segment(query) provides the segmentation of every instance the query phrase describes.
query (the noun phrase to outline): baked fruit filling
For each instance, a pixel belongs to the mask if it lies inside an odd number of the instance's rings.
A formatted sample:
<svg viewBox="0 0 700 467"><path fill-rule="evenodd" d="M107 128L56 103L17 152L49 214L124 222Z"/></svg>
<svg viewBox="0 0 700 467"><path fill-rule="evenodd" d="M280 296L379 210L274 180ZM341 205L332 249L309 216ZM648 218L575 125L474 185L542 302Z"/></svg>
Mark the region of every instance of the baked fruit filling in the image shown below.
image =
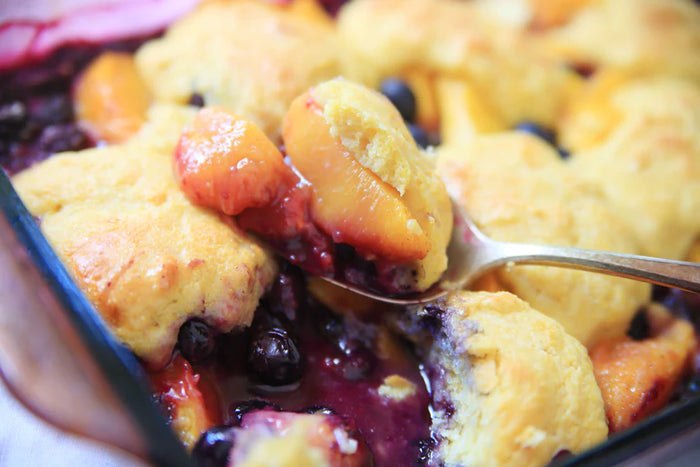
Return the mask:
<svg viewBox="0 0 700 467"><path fill-rule="evenodd" d="M118 339L136 354L151 378L154 400L195 460L204 466L244 465L539 465L586 450L668 406L700 398L699 296L585 272L530 266L504 266L485 275L472 287L423 306L403 308L382 304L328 284L318 276L333 277L388 296L424 291L437 282L447 267L453 201L466 210L485 233L496 240L581 247L700 261L700 105L700 9L692 2L651 0L513 1L508 9L486 0L285 1L213 0L201 4L157 36L95 46L69 45L41 61L0 72L0 161L22 199L80 287Z"/></svg>

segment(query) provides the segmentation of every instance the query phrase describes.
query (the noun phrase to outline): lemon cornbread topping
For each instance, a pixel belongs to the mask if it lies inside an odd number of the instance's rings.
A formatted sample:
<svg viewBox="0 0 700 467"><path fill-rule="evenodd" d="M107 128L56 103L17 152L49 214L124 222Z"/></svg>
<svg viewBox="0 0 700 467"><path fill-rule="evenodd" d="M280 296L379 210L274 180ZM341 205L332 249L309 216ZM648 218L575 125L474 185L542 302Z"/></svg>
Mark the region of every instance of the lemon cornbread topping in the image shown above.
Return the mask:
<svg viewBox="0 0 700 467"><path fill-rule="evenodd" d="M137 355L154 367L161 367L169 361L181 326L186 320L197 317L222 332L251 324L260 297L275 275L276 267L271 255L257 243L235 228L229 220L191 204L177 185L172 170L172 154L182 128L193 116L193 109L164 106L151 108L149 123L135 136L126 143L74 153L59 154L21 173L12 180L28 210L39 218L44 233L85 293L117 336Z"/></svg>

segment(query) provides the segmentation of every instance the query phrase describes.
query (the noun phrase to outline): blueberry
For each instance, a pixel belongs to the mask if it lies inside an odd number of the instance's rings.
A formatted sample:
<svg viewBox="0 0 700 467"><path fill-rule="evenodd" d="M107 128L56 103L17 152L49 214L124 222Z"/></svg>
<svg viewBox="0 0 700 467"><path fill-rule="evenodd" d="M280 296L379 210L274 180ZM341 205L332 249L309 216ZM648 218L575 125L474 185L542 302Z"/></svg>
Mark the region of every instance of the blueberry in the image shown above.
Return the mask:
<svg viewBox="0 0 700 467"><path fill-rule="evenodd" d="M248 353L248 367L253 376L263 383L272 386L281 386L296 382L302 377L302 357L294 340L285 329L277 327L268 328L260 327L252 332Z"/></svg>
<svg viewBox="0 0 700 467"><path fill-rule="evenodd" d="M696 375L693 379L690 380L686 387L686 390L694 395L700 395L700 375Z"/></svg>
<svg viewBox="0 0 700 467"><path fill-rule="evenodd" d="M644 340L650 336L650 325L646 311L647 310L640 310L634 317L627 332L628 336L635 340Z"/></svg>
<svg viewBox="0 0 700 467"><path fill-rule="evenodd" d="M216 426L203 433L193 448L192 455L195 462L198 467L224 467L228 464L230 452L233 447L235 439L235 432L233 427L223 426Z"/></svg>
<svg viewBox="0 0 700 467"><path fill-rule="evenodd" d="M320 2L323 7L330 15L335 16L338 12L342 6L347 0L320 0Z"/></svg>
<svg viewBox="0 0 700 467"><path fill-rule="evenodd" d="M57 94L48 96L32 99L29 106L30 119L42 125L48 125L66 123L73 121L73 110L72 103L69 97L63 94Z"/></svg>
<svg viewBox="0 0 700 467"><path fill-rule="evenodd" d="M84 133L73 124L58 124L45 127L41 133L38 140L39 147L44 151L49 153L53 153L83 149L88 146L88 139Z"/></svg>
<svg viewBox="0 0 700 467"><path fill-rule="evenodd" d="M272 314L286 317L291 322L297 320L297 313L300 307L305 302L305 286L303 277L300 270L286 262L283 262L280 272L275 282L273 283L269 293L264 298L264 303L266 307Z"/></svg>
<svg viewBox="0 0 700 467"><path fill-rule="evenodd" d="M206 360L214 351L216 342L214 333L208 325L199 320L194 319L186 322L180 328L178 336L178 347L185 358L191 362L201 362Z"/></svg>
<svg viewBox="0 0 700 467"><path fill-rule="evenodd" d="M522 122L515 126L515 130L529 133L538 137L542 139L552 145L556 147L556 137L555 133L551 130L543 127L535 123L529 122Z"/></svg>
<svg viewBox="0 0 700 467"><path fill-rule="evenodd" d="M565 160L570 157L569 151L564 148L557 146L556 135L554 131L532 122L522 122L515 126L515 130L529 133L538 137L555 147L561 159Z"/></svg>
<svg viewBox="0 0 700 467"><path fill-rule="evenodd" d="M267 410L282 411L278 404L259 399L251 399L238 403L229 410L230 419L230 423L234 425L239 425L242 421L244 415L250 412L267 409Z"/></svg>
<svg viewBox="0 0 700 467"><path fill-rule="evenodd" d="M315 312L314 321L318 327L318 329L327 342L334 344L343 336L345 331L344 322L339 316L325 308L319 307Z"/></svg>
<svg viewBox="0 0 700 467"><path fill-rule="evenodd" d="M658 302L662 302L668 295L670 291L670 289L669 288L657 285L653 285L652 288L652 301Z"/></svg>
<svg viewBox="0 0 700 467"><path fill-rule="evenodd" d="M27 119L27 112L23 103L18 101L0 105L0 138L7 139L17 139L18 134L24 125Z"/></svg>
<svg viewBox="0 0 700 467"><path fill-rule="evenodd" d="M685 292L678 289L670 289L668 295L664 298L662 303L673 313L680 318L687 319L693 323L697 328L700 327L700 295L689 292Z"/></svg>
<svg viewBox="0 0 700 467"><path fill-rule="evenodd" d="M408 122L414 122L416 113L416 102L414 94L408 85L400 79L394 78L388 78L383 80L380 86L380 92L389 99L399 112L404 120Z"/></svg>
<svg viewBox="0 0 700 467"><path fill-rule="evenodd" d="M565 160L569 159L570 155L570 152L567 150L559 146L557 147L557 151L561 159Z"/></svg>
<svg viewBox="0 0 700 467"><path fill-rule="evenodd" d="M413 138L418 146L425 149L430 145L430 140L428 135L426 131L422 128L414 124L409 124L408 127L409 131L413 137Z"/></svg>
<svg viewBox="0 0 700 467"><path fill-rule="evenodd" d="M195 93L193 93L190 97L188 101L188 105L198 107L203 107L205 104L204 98L201 94Z"/></svg>
<svg viewBox="0 0 700 467"><path fill-rule="evenodd" d="M689 380L679 387L677 393L677 397L680 402L684 402L695 399L700 397L700 375L695 373Z"/></svg>
<svg viewBox="0 0 700 467"><path fill-rule="evenodd" d="M578 63L570 65L570 68L580 76L583 78L587 79L594 75L596 71L595 65L588 63Z"/></svg>

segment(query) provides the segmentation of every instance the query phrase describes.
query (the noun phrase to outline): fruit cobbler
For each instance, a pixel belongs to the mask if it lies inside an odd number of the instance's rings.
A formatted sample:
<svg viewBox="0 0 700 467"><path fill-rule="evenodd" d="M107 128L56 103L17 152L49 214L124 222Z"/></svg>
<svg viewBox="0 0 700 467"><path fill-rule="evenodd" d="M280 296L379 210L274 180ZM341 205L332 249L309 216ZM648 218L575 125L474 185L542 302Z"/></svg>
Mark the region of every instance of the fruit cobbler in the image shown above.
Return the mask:
<svg viewBox="0 0 700 467"><path fill-rule="evenodd" d="M469 288L419 306L401 307L366 298L322 280L331 277L391 298L430 290L446 271L455 202L492 238L506 241L571 246L700 262L700 7L687 0L514 0L382 0L322 1L206 0L157 35L101 44L75 43L0 71L0 160L20 196L76 282L119 341L137 356L151 377L154 400L197 463L204 466L541 465L584 451L668 406L696 397L700 391L700 299L697 295L593 273L540 266L505 266L487 273Z"/></svg>

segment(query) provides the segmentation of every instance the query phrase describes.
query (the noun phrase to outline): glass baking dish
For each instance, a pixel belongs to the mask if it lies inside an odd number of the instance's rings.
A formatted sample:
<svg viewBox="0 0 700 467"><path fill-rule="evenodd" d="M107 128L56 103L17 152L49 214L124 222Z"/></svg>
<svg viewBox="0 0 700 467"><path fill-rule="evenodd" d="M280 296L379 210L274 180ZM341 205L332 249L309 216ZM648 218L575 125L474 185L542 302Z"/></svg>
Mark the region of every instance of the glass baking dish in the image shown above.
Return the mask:
<svg viewBox="0 0 700 467"><path fill-rule="evenodd" d="M99 316L74 283L15 192L6 173L0 174L0 305L0 374L14 395L30 410L59 428L121 448L157 465L191 465L191 460L151 398L148 379L134 356L114 339ZM555 465L693 465L700 459L700 396L669 407L632 428L612 436L604 443L588 452L554 461ZM15 31L23 45L17 46L17 54L5 54L6 62L0 62L0 69L34 54L39 55L60 44L69 36L77 36L86 41L93 40L84 21L76 21L72 27L46 35L46 31L33 26L48 22L61 11L48 12L40 7L43 2L28 2L23 6L3 6L0 10L0 25L9 18L26 20L29 32ZM156 30L193 4L192 0L169 2L169 10L132 26L101 35L100 39L114 39ZM93 5L130 4L135 11L155 11L161 2L76 1L65 3L84 10ZM9 44L7 32L0 28L0 51Z"/></svg>
<svg viewBox="0 0 700 467"><path fill-rule="evenodd" d="M158 465L180 466L190 465L191 461L151 398L146 376L133 355L113 338L97 313L74 283L42 234L34 219L21 202L4 172L0 172L0 292L2 311L0 318L0 373L13 394L33 412L58 427L126 450ZM553 463L562 466L585 465L690 465L700 459L700 395L681 404L673 405L626 431L613 435L604 443L590 451ZM75 411L76 393L79 397L81 410Z"/></svg>

